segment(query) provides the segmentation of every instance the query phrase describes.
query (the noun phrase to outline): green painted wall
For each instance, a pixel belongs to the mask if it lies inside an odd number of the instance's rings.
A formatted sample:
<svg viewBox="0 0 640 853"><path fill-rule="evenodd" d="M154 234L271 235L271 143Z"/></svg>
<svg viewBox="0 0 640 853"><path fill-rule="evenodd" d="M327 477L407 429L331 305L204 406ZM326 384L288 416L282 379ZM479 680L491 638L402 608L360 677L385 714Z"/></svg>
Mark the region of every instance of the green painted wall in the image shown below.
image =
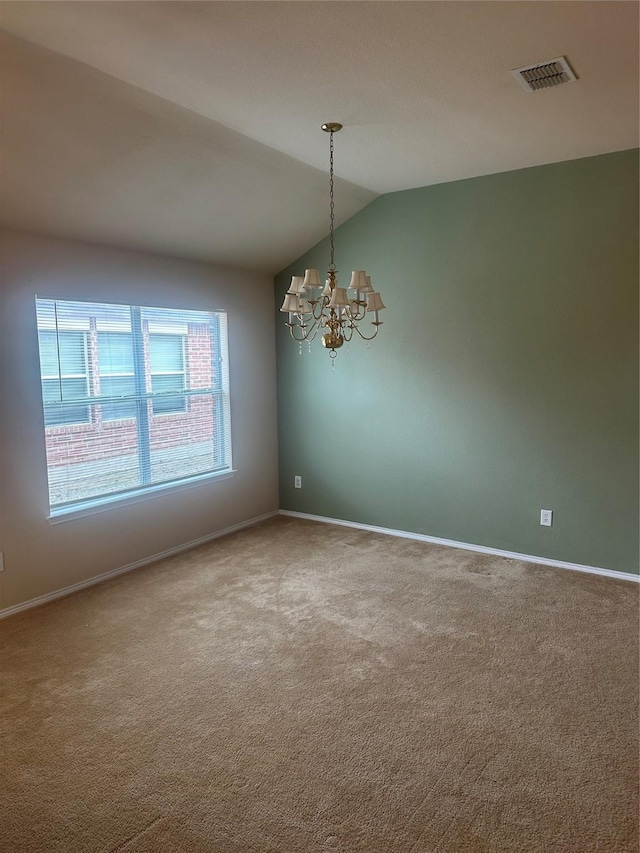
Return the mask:
<svg viewBox="0 0 640 853"><path fill-rule="evenodd" d="M366 268L387 304L380 336L368 347L359 340L339 352L334 370L318 341L301 355L278 316L278 362L280 490L281 508L410 531L529 554L637 573L638 569L638 151L627 151L381 196L336 232L336 261L344 287L352 268ZM277 308L292 274L309 267L327 268L328 248L326 239L275 278ZM541 507L554 510L553 528L538 525ZM303 475L303 489L293 489L294 474Z"/></svg>

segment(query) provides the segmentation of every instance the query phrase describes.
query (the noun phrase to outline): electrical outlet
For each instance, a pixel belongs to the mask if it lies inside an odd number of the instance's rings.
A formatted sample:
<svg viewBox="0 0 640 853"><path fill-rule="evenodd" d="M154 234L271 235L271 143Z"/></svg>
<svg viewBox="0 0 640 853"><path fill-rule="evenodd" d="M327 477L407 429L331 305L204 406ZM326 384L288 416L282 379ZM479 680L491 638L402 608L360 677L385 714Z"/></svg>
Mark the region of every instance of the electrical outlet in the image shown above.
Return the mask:
<svg viewBox="0 0 640 853"><path fill-rule="evenodd" d="M540 525L543 526L551 527L553 519L553 511L548 509L542 509L540 515Z"/></svg>
<svg viewBox="0 0 640 853"><path fill-rule="evenodd" d="M0 572L3 572L5 567L4 566L4 553L2 552L0 552Z"/></svg>
<svg viewBox="0 0 640 853"><path fill-rule="evenodd" d="M301 489L302 487L302 477L299 475L295 475L294 478L294 488Z"/></svg>

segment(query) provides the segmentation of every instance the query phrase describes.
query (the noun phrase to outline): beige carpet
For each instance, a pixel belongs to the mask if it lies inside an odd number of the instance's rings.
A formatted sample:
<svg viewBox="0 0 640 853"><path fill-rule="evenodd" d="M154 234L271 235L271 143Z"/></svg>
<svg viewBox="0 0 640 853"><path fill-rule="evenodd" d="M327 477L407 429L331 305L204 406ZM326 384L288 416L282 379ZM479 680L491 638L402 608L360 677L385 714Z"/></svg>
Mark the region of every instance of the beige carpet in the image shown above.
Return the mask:
<svg viewBox="0 0 640 853"><path fill-rule="evenodd" d="M3 737L0 770L0 850L5 853L122 851L126 853L349 853L435 853L453 851L638 851L638 587L633 584L282 517L0 623Z"/></svg>

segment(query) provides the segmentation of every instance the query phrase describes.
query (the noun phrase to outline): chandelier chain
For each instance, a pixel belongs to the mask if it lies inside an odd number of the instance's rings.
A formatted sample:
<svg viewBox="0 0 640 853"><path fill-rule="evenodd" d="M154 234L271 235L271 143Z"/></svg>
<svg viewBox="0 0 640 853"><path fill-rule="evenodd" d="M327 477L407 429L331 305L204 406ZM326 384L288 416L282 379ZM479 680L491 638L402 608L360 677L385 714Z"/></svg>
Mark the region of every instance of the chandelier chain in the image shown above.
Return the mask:
<svg viewBox="0 0 640 853"><path fill-rule="evenodd" d="M330 265L329 269L335 272L334 245L334 138L334 133L332 130L330 133Z"/></svg>

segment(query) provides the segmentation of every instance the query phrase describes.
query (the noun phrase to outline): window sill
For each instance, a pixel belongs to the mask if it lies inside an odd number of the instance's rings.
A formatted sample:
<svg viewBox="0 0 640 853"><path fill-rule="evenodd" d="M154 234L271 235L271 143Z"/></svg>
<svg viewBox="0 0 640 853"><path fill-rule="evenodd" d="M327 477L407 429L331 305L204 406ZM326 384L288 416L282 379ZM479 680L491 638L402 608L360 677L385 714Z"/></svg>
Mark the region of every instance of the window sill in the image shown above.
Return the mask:
<svg viewBox="0 0 640 853"><path fill-rule="evenodd" d="M54 510L47 518L51 524L57 524L127 506L170 493L180 492L213 481L220 481L233 478L237 472L236 468L221 472L207 473L188 479L148 487L143 490L120 494L111 498L100 498L79 503L67 509Z"/></svg>

